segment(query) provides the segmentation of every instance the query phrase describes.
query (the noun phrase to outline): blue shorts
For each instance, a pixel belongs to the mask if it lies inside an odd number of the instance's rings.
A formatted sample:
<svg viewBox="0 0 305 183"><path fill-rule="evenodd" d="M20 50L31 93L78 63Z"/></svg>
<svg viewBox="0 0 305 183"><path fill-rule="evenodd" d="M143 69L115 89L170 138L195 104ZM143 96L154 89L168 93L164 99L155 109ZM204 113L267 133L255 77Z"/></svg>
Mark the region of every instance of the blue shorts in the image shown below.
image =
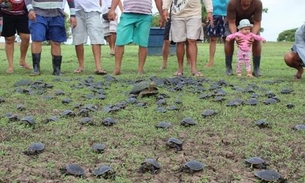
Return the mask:
<svg viewBox="0 0 305 183"><path fill-rule="evenodd" d="M123 13L120 18L120 21L117 28L117 33L116 44L117 46L121 46L126 45L133 42L133 43L138 45L142 47L148 47L148 43L152 19L152 15L141 14L131 13Z"/></svg>
<svg viewBox="0 0 305 183"><path fill-rule="evenodd" d="M36 14L36 21L29 20L29 27L32 41L42 42L48 40L50 40L56 42L64 42L68 39L67 38L64 21L64 16L48 17L41 16Z"/></svg>

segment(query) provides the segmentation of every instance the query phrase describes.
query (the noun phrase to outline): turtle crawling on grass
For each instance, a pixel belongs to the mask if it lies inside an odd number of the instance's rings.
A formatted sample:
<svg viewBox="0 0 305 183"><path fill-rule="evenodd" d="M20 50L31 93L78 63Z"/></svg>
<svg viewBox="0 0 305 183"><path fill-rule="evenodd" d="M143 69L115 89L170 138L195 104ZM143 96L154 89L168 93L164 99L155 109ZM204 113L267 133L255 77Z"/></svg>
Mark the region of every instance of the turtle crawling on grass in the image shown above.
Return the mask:
<svg viewBox="0 0 305 183"><path fill-rule="evenodd" d="M129 94L134 94L138 96L138 98L141 98L145 96L150 96L155 95L159 93L157 88L155 82L151 81L141 81L143 82L136 83L131 90Z"/></svg>

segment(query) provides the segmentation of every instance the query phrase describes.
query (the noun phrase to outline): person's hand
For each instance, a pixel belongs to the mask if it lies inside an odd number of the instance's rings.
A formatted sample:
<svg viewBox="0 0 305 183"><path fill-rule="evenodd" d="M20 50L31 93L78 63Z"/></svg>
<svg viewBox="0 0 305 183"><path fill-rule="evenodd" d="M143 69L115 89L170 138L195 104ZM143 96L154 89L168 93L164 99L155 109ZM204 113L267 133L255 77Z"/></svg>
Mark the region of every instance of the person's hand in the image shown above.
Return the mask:
<svg viewBox="0 0 305 183"><path fill-rule="evenodd" d="M167 22L170 18L168 12L168 10L166 9L163 10L163 15L164 21L166 21ZM160 16L161 16L161 15L160 14Z"/></svg>
<svg viewBox="0 0 305 183"><path fill-rule="evenodd" d="M226 38L226 41L229 42L231 40L228 38Z"/></svg>
<svg viewBox="0 0 305 183"><path fill-rule="evenodd" d="M110 21L114 21L116 17L116 15L115 11L110 9L108 13L108 18Z"/></svg>
<svg viewBox="0 0 305 183"><path fill-rule="evenodd" d="M158 24L160 28L163 27L164 27L164 21L165 23L163 16L161 15L160 14Z"/></svg>
<svg viewBox="0 0 305 183"><path fill-rule="evenodd" d="M36 15L34 11L35 10L30 10L28 14L28 18L33 21L35 22L36 20Z"/></svg>
<svg viewBox="0 0 305 183"><path fill-rule="evenodd" d="M266 40L261 41L264 43L266 43Z"/></svg>
<svg viewBox="0 0 305 183"><path fill-rule="evenodd" d="M75 28L77 25L76 17L70 17L70 26L73 28Z"/></svg>

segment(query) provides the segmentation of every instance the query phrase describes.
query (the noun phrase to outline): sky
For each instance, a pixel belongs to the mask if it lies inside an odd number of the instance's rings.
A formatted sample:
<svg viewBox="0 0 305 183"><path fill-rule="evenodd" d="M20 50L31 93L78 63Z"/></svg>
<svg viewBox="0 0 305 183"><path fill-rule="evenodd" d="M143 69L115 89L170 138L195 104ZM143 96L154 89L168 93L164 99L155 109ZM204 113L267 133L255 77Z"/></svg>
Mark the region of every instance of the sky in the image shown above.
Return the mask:
<svg viewBox="0 0 305 183"><path fill-rule="evenodd" d="M305 23L305 0L261 0L264 8L268 8L268 13L263 13L262 22L262 28L264 28L264 32L261 33L261 37L262 36L268 41L276 41L278 36L282 31L291 29L299 27L304 23ZM157 13L157 10L154 6L153 11Z"/></svg>

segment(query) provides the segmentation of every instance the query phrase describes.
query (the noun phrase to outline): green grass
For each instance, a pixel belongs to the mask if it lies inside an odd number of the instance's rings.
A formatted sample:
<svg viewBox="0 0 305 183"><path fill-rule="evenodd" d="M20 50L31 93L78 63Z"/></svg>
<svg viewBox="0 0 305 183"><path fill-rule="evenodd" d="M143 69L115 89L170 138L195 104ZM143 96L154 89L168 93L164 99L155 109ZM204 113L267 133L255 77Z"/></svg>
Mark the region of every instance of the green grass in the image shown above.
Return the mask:
<svg viewBox="0 0 305 183"><path fill-rule="evenodd" d="M152 78L171 78L177 67L176 56L170 56L166 70L159 70L162 63L162 56L148 56L145 67L145 75L137 77L137 46L126 46L125 53L122 63L122 75L114 77L118 80L112 83L106 80L108 76L100 76L94 75L94 63L90 45L85 47L85 72L76 76L72 71L77 67L77 63L74 46L62 45L63 60L62 68L63 76L59 77L51 76L52 70L50 52L50 46L43 46L41 69L42 75L37 77L29 77L30 71L18 68L18 51L15 52L15 73L10 75L5 73L7 63L3 49L1 58L2 64L0 71L1 82L0 96L6 100L0 104L0 153L1 160L0 171L0 182L102 182L106 181L91 176L90 171L102 164L109 164L115 169L117 176L115 182L127 183L132 182L199 182L206 183L215 182L219 183L230 182L250 183L259 181L254 177L253 170L244 165L244 159L253 156L260 156L266 160L269 168L279 172L285 178L294 183L300 183L305 182L305 155L304 132L295 132L290 129L297 124L304 124L304 105L303 96L304 92L303 81L294 81L292 77L296 71L286 66L283 60L284 53L290 49L292 43L267 43L263 45L261 68L262 77L250 79L245 77L229 76L225 75L223 48L221 44L217 45L214 68L203 68L208 59L208 43L198 43L198 68L204 75L206 79L202 81L202 87L207 90L202 92L195 92L193 86L184 86L182 91L172 92L165 86L159 86L159 92L167 95L165 108L175 104L175 99L180 99L183 103L178 111L156 112L156 99L153 97L140 99L147 104L145 108L130 104L123 110L112 113L103 112L104 106L116 104L128 98L128 92L132 87L129 81ZM93 104L98 106L98 111L89 113L97 125L91 126L79 125L80 116L72 118L62 118L57 122L43 123L45 119L53 115L60 117L60 113L67 109L78 111L72 107L77 103L84 104ZM36 81L42 80L46 83L53 85L53 89L47 89L43 95L18 93L14 84L21 79ZM259 102L257 106L250 106L226 107L229 101L236 98L249 99L252 93L239 92L232 89L233 84L236 88L245 88L250 85L258 86L254 90L259 96ZM230 85L221 87L227 93L223 102L214 102L212 98L206 99L198 99L204 93L214 93L209 88L212 83L220 81L222 79ZM149 157L157 158L162 167L158 175L140 174L137 171L142 161ZM102 89L106 94L106 100L93 99L89 100L82 97L93 92L89 87L80 84L94 77L94 83L103 82ZM87 171L86 178L81 178L61 175L59 169L69 163L77 163ZM179 168L187 161L195 159L207 165L204 171L190 175L178 172ZM31 142L43 142L46 146L45 152L36 157L29 157L22 153ZM30 115L35 117L36 124L34 128L19 122L9 122L7 118L2 116L7 113L14 113L21 117ZM102 66L108 73L112 73L114 66L114 57L110 56L108 46L102 46ZM173 149L168 149L165 145L166 140L171 137L176 137L184 141L183 151L175 153ZM103 154L94 154L89 147L96 142L105 143L107 148ZM278 104L267 105L263 104L268 91L276 94L280 100ZM186 117L191 117L197 121L197 126L187 128L180 126L180 121ZM104 127L98 122L107 117L112 117L117 120L117 124L111 127ZM271 123L271 128L260 129L254 126L254 121L264 119ZM167 130L156 130L154 125L162 121L168 121L172 123L172 127ZM200 114L207 109L213 109L218 111L217 115L205 118ZM283 88L290 88L294 90L292 94L285 95L280 93ZM189 66L184 66L184 77L191 77ZM24 104L27 110L17 111L17 104ZM69 97L73 101L69 104L61 104L62 100ZM66 95L60 96L54 95L58 89L64 91ZM289 109L285 106L289 103L293 103L296 107ZM46 100L44 96L53 96L52 100ZM29 51L27 59L31 64L31 56Z"/></svg>

